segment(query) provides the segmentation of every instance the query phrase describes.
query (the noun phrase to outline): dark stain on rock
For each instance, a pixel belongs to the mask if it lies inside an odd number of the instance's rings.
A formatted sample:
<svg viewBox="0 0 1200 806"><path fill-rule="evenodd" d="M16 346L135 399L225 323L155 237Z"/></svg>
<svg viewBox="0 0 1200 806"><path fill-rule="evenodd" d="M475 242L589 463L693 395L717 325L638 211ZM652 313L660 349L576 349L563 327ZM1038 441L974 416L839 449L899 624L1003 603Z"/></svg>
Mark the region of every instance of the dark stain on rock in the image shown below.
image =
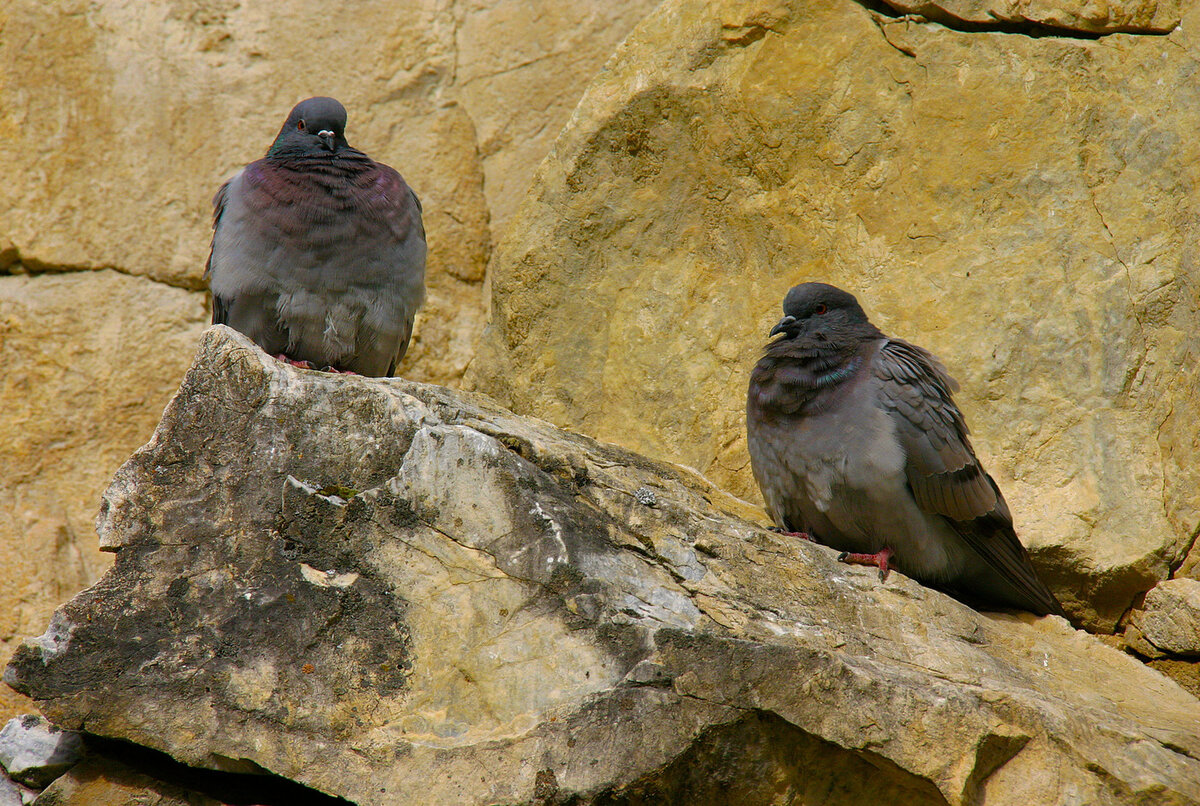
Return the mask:
<svg viewBox="0 0 1200 806"><path fill-rule="evenodd" d="M46 657L26 644L14 659L12 682L31 696L121 697L154 688L167 698L194 699L199 683L214 694L217 706L253 713L261 718L313 729L327 728L319 722L300 726L289 714L321 711L310 707L313 696L327 698L327 706L365 689L385 698L405 690L412 667L412 641L404 619L405 601L334 551L311 550L299 543L300 558L288 557L287 541L264 534L229 540L215 534L197 567L186 552L141 546L122 549L118 566L95 587L63 608L70 624L70 651ZM351 584L340 587L327 581L341 574L359 574ZM325 585L306 579L299 563L307 564Z"/></svg>
<svg viewBox="0 0 1200 806"><path fill-rule="evenodd" d="M706 729L671 763L626 786L555 802L567 806L649 806L653 804L688 804L692 806L725 806L732 803L759 804L774 803L835 804L876 802L910 804L914 806L943 806L947 803L932 783L900 769L891 761L872 753L846 750L803 731L774 714L755 711L738 720Z"/></svg>
<svg viewBox="0 0 1200 806"><path fill-rule="evenodd" d="M537 772L535 778L534 796L535 802L547 802L557 794L559 788L555 773L552 769L544 769Z"/></svg>

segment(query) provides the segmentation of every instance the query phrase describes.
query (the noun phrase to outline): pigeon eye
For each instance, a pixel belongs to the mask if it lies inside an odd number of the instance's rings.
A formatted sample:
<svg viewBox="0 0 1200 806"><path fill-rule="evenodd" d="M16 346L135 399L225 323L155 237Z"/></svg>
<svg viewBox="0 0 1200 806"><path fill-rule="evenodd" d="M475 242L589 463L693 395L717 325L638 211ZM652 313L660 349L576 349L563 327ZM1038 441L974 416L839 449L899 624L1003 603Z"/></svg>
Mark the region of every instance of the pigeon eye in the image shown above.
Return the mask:
<svg viewBox="0 0 1200 806"><path fill-rule="evenodd" d="M822 315L826 313L828 309L825 304L819 304L814 308L814 312L818 315Z"/></svg>
<svg viewBox="0 0 1200 806"><path fill-rule="evenodd" d="M306 127L303 118L297 122L297 129L300 131L304 131Z"/></svg>

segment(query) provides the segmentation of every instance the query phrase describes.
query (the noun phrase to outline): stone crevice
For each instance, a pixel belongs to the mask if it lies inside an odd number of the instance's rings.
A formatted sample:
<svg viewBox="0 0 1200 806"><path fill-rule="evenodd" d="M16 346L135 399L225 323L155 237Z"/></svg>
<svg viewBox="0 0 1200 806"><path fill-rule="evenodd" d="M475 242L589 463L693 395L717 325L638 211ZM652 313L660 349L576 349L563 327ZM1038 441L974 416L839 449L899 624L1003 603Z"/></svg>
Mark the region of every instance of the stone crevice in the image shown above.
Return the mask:
<svg viewBox="0 0 1200 806"><path fill-rule="evenodd" d="M917 55L915 49L900 44L894 41L889 37L886 26L902 22L924 22L924 18L917 17L913 15L904 15L900 17L892 17L879 13L871 13L870 18L882 35L887 44L904 55L915 59Z"/></svg>
<svg viewBox="0 0 1200 806"><path fill-rule="evenodd" d="M772 710L740 705L735 704L701 696L693 693L684 693L676 690L672 692L682 699L690 700L707 705L723 708L742 713L753 713L755 712L771 714L779 717L790 724L803 730L801 726L796 725L785 717Z"/></svg>
<svg viewBox="0 0 1200 806"><path fill-rule="evenodd" d="M159 786L189 790L227 804L260 804L264 806L353 806L349 800L324 793L263 769L259 772L230 772L191 766L171 758L168 754L122 740L87 734L83 737L89 760L82 763L105 763L118 775L133 773L153 780ZM162 802L184 802L164 797Z"/></svg>
<svg viewBox="0 0 1200 806"><path fill-rule="evenodd" d="M475 82L494 78L499 76L506 75L556 57L568 55L568 51L550 51L498 70L473 76L463 82L461 86L468 86Z"/></svg>
<svg viewBox="0 0 1200 806"><path fill-rule="evenodd" d="M1124 26L1117 26L1109 30L1093 32L1064 26L1051 25L1031 20L1011 21L978 22L960 18L933 4L923 5L921 14L912 14L902 6L896 6L884 0L854 0L869 11L887 18L920 24L935 24L947 29L963 33L997 33L1039 38L1051 37L1090 40L1096 40L1116 34L1147 36L1169 36L1178 26L1163 30Z"/></svg>
<svg viewBox="0 0 1200 806"><path fill-rule="evenodd" d="M486 547L472 546L461 539L437 526L428 520L416 514L416 519L420 524L464 549L487 556L496 570L506 578L527 584L542 587L543 583L537 580L520 576L500 568L497 555ZM509 535L505 534L496 537L494 541L502 540ZM449 568L440 559L435 557L437 561L445 567ZM407 545L419 551L421 550L406 541Z"/></svg>
<svg viewBox="0 0 1200 806"><path fill-rule="evenodd" d="M463 580L455 582L449 582L451 586L480 583L505 579L515 579L522 582L529 582L529 580L521 580L506 573L496 565L496 557L485 549L470 546L461 540L434 526L427 520L418 517L419 522L437 534L472 552L488 557L498 575L493 576L481 575L478 570L447 562L445 558L441 557L419 545L414 541L404 539L403 535L398 532L394 533L398 539L411 549L427 557L445 569L473 575L475 579ZM388 529L388 525L375 518L376 525L383 529Z"/></svg>
<svg viewBox="0 0 1200 806"><path fill-rule="evenodd" d="M1179 553L1176 560L1170 566L1170 577L1173 578L1186 561L1191 552L1195 549L1200 538L1200 524L1197 524L1191 533L1185 545Z"/></svg>
<svg viewBox="0 0 1200 806"><path fill-rule="evenodd" d="M139 273L117 265L105 265L97 266L47 263L27 256L22 257L18 249L14 248L0 259L0 273L18 276L60 275L108 271L187 291L200 292L207 290L207 284L203 277L180 277L169 280L149 274Z"/></svg>

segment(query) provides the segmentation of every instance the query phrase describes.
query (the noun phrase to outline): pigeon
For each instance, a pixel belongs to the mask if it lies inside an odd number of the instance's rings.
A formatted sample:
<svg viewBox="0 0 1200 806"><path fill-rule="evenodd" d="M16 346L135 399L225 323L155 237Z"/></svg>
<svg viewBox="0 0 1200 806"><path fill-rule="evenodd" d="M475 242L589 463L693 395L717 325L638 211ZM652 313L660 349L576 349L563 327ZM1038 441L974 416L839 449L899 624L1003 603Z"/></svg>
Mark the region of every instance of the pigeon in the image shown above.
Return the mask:
<svg viewBox="0 0 1200 806"><path fill-rule="evenodd" d="M313 97L294 106L266 155L244 168L222 185L214 198L213 239L206 270L213 297L213 324L225 324L245 334L269 353L292 364L375 377L393 375L409 344L414 317L424 298L426 244L419 199L396 171L348 145L344 133L348 113L334 98Z"/></svg>
<svg viewBox="0 0 1200 806"><path fill-rule="evenodd" d="M891 568L984 609L1023 609L1039 615L1065 615L1057 597L1040 581L1014 529L1010 511L998 487L976 458L963 416L951 397L958 386L930 351L884 334L871 323L853 295L826 283L805 283L790 289L783 303L784 317L773 327L762 358L752 370L747 399L747 438L753 473L778 530L800 534L842 551L841 560L878 566L883 580Z"/></svg>

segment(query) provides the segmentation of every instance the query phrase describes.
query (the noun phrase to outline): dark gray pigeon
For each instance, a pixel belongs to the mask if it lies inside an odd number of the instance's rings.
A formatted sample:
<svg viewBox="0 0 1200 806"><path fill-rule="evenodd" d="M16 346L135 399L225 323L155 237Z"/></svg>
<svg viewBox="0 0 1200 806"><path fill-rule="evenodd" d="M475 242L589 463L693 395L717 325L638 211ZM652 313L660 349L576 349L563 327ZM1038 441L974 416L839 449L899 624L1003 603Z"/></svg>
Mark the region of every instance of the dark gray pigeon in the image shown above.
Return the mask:
<svg viewBox="0 0 1200 806"><path fill-rule="evenodd" d="M748 443L754 474L773 520L783 530L802 533L843 552L841 560L877 565L885 578L890 564L907 575L977 605L1023 609L1039 614L1064 614L1060 603L1038 578L1014 530L1009 509L995 482L981 467L970 444L966 425L950 394L958 387L936 358L926 350L886 336L870 323L853 295L827 284L807 283L791 288L783 303L784 316L771 331L772 340L752 372L747 401Z"/></svg>
<svg viewBox="0 0 1200 806"><path fill-rule="evenodd" d="M268 353L297 364L378 377L393 374L409 343L415 313L423 301L426 246L419 199L393 168L376 162L347 144L344 134L347 110L333 98L317 97L303 101L292 110L265 157L250 164L225 183L214 197L214 234L207 268L213 297L213 324L225 324L249 336Z"/></svg>

